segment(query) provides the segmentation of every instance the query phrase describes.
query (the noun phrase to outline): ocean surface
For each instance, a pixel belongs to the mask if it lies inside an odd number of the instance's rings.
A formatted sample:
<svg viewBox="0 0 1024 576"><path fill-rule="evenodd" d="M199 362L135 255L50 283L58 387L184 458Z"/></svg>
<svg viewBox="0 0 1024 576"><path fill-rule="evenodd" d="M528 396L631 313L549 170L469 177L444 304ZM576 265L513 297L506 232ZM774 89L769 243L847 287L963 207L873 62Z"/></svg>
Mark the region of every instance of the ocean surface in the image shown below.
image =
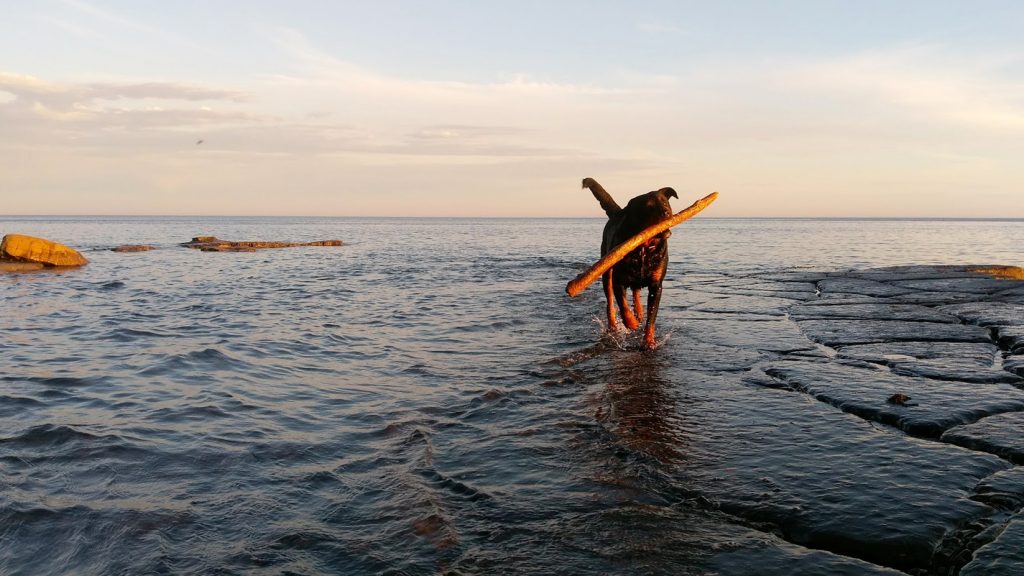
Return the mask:
<svg viewBox="0 0 1024 576"><path fill-rule="evenodd" d="M705 481L690 473L711 458L698 449L702 420L714 416L713 385L682 358L685 291L680 280L690 275L805 269L826 271L908 264L1023 264L1024 221L744 219L697 218L674 229L656 350L642 355L628 337L607 343L600 286L570 300L564 284L598 258L602 219L487 219L79 217L0 217L0 232L42 236L80 249L92 262L82 269L0 275L0 574L436 574L520 574L700 573L714 552L728 546L730 520L699 504ZM232 240L344 240L346 246L278 249L244 253L204 253L177 246L200 234ZM125 243L156 245L152 252L122 254L107 249Z"/></svg>

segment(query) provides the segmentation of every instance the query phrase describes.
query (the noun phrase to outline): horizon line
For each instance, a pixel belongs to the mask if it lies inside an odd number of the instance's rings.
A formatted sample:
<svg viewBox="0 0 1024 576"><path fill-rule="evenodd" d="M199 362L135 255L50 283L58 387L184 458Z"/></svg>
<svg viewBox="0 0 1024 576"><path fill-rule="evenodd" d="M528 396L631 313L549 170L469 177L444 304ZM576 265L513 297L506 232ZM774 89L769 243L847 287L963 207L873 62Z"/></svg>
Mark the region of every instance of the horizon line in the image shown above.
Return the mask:
<svg viewBox="0 0 1024 576"><path fill-rule="evenodd" d="M552 220L563 219L595 219L602 220L607 218L598 215L590 216L499 216L412 215L273 215L243 214L66 214L0 214L0 219L9 218L308 218L339 219L489 219L497 220L504 219L548 219ZM707 215L700 219L731 220L934 220L959 221L1024 221L1024 216L992 216L970 217L948 216L723 216Z"/></svg>

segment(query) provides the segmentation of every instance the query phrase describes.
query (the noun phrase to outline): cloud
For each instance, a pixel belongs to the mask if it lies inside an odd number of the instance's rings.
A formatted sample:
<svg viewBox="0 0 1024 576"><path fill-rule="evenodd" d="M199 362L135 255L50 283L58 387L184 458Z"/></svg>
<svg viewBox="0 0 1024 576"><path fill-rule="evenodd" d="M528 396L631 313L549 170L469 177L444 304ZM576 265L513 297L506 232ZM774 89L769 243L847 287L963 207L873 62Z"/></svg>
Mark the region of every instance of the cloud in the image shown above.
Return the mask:
<svg viewBox="0 0 1024 576"><path fill-rule="evenodd" d="M84 38L102 42L107 40L107 36L84 26L80 22L83 18L90 19L100 27L108 28L117 35L128 33L151 41L155 39L182 47L196 47L195 43L184 37L169 33L162 27L154 26L139 20L127 17L122 14L79 0L62 0L63 4L79 12L78 22L73 25L60 21L51 21L56 25Z"/></svg>
<svg viewBox="0 0 1024 576"><path fill-rule="evenodd" d="M244 100L245 95L238 91L167 82L117 83L56 83L25 75L0 73L0 91L12 94L12 98L0 103L6 117L11 123L28 127L37 121L79 124L82 130L101 128L143 129L155 127L179 128L185 126L246 122L255 120L257 116L241 111L215 111L207 107L199 107L168 109L144 102L155 100L170 102L178 108L182 102L218 101L230 104ZM36 123L35 128L45 129L45 125Z"/></svg>
<svg viewBox="0 0 1024 576"><path fill-rule="evenodd" d="M55 94L64 94L69 91L68 87L58 84L44 81L33 76L10 73L0 72L0 90L4 90L18 96L47 96Z"/></svg>
<svg viewBox="0 0 1024 576"><path fill-rule="evenodd" d="M160 210L201 213L193 204L172 208L179 195L201 204L207 196L222 195L226 212L247 192L263 213L393 213L394 206L379 198L402 198L403 214L590 214L591 205L576 194L581 176L596 176L619 197L668 184L699 196L717 188L723 192L719 215L865 215L919 214L927 193L929 214L959 215L958 190L1014 189L1024 184L1018 161L1024 118L1024 87L1012 71L1023 61L1014 55L963 56L935 46L906 46L842 55L707 61L640 74L615 69L587 84L538 79L528 74L502 73L483 79L415 77L366 68L315 47L297 31L276 31L272 40L289 58L290 67L250 79L234 87L173 81L63 82L0 72L0 121L7 137L0 144L0 176L6 189L37 186L59 191L93 179L92 192L123 187L115 184L127 178L139 189L167 195ZM998 198L973 208L1020 215L1018 204ZM475 194L484 189L497 191L491 196ZM417 197L431 196L417 209ZM48 165L74 167L54 171Z"/></svg>
<svg viewBox="0 0 1024 576"><path fill-rule="evenodd" d="M913 45L882 51L873 51L827 60L797 65L791 69L788 78L802 88L819 93L854 95L866 99L868 103L888 105L921 122L935 122L994 132L1019 132L1024 130L1024 82L1009 70L1024 63L1024 54L1008 54L966 57L952 54L938 46Z"/></svg>

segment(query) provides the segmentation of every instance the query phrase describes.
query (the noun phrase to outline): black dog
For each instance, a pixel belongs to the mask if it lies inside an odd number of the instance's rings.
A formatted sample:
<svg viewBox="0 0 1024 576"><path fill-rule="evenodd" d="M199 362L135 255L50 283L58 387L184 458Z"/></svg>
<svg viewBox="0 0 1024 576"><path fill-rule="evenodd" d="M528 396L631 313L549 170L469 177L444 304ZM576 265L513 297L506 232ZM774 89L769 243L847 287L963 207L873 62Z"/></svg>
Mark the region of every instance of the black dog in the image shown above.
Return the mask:
<svg viewBox="0 0 1024 576"><path fill-rule="evenodd" d="M628 330L636 330L644 316L640 303L640 288L648 288L647 317L643 342L643 349L652 349L655 344L655 323L668 261L668 238L672 233L666 230L632 251L601 277L607 301L608 329L614 331L617 327L614 301L618 302L624 324ZM638 196L630 200L625 208L621 208L601 185L591 178L584 178L582 185L590 190L610 218L604 228L601 249L602 257L623 242L647 228L672 216L669 198L679 198L674 190L667 187ZM628 305L625 292L627 287L633 291L633 311Z"/></svg>

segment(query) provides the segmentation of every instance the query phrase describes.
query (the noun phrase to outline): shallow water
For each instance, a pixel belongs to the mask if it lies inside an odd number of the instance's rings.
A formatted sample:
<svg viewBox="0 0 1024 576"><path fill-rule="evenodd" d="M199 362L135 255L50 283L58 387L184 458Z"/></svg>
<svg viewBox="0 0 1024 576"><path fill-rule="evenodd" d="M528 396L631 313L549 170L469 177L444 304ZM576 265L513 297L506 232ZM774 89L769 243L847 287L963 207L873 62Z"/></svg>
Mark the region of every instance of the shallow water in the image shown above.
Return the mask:
<svg viewBox="0 0 1024 576"><path fill-rule="evenodd" d="M698 218L674 230L672 258L659 324L660 349L648 355L601 336L602 295L594 287L575 300L564 295L564 284L598 257L601 219L546 220L255 218L0 218L0 232L44 236L82 249L92 263L79 270L1 275L0 359L0 572L13 574L80 573L520 573L702 573L714 552L727 548L751 527L704 503L715 479L699 472L721 465L721 454L750 440L716 424L727 407L751 401L725 359L696 355L680 315L686 304L685 277L809 268L831 270L905 264L1022 264L1023 221L750 220ZM269 250L250 253L203 253L176 246L199 234L237 240L345 240L347 246ZM129 242L158 245L153 252L120 255L104 249Z"/></svg>

